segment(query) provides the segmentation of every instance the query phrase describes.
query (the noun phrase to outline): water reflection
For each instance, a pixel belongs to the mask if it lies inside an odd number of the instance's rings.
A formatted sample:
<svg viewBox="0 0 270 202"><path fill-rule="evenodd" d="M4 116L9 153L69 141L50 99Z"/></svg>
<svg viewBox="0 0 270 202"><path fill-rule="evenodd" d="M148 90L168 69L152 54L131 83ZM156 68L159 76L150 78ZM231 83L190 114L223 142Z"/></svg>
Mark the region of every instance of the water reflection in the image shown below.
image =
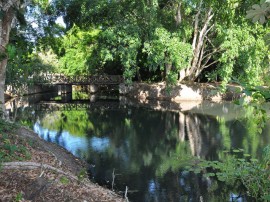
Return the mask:
<svg viewBox="0 0 270 202"><path fill-rule="evenodd" d="M249 132L254 125L248 120L232 119L230 115L230 108L221 104L221 110L227 112L226 117L215 114L210 115L199 113L195 110L183 112L157 111L138 107L124 106L115 101L111 101L115 108L105 108L95 107L100 100L96 99L96 104L88 108L82 107L85 105L77 105L73 108L58 108L60 111L39 111L34 107L37 103L29 105L20 112L20 121L29 125L43 138L48 141L57 143L75 155L84 159L93 166L89 167L89 174L96 182L111 187L113 170L115 170L114 188L119 191L124 191L127 185L130 191L127 196L133 201L229 201L231 197L237 196L239 192L238 185L234 184L230 187L209 178L205 178L200 174L196 174L184 171L184 167L190 161L194 161L195 157L210 160L218 160L223 158L224 151L233 148L243 148L254 155L260 153L265 144L269 144L268 125L260 136ZM52 104L57 105L57 101ZM254 142L254 138L259 139Z"/></svg>

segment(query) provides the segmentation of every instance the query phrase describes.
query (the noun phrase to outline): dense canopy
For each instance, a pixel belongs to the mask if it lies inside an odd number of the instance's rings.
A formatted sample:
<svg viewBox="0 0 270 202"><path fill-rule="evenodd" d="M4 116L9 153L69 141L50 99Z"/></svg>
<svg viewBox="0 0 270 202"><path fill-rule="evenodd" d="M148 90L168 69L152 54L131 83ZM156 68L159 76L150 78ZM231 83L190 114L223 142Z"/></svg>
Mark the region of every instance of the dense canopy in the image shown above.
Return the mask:
<svg viewBox="0 0 270 202"><path fill-rule="evenodd" d="M121 1L115 0L44 0L42 1L33 1L29 3L18 1L16 6L10 7L13 12L12 22L8 21L12 27L9 39L1 45L6 48L2 52L2 58L9 59L7 73L7 84L19 85L33 75L38 73L51 71L68 75L97 74L122 74L128 84L134 80L152 82L165 81L169 84L188 81L211 82L222 82L224 88L228 82L237 82L252 85L268 85L269 61L269 52L264 40L269 30L267 19L269 11L269 1L262 1L260 5L254 0L243 1L235 0L218 1L214 0L125 0ZM5 19L5 4L7 0L2 3L1 18Z"/></svg>

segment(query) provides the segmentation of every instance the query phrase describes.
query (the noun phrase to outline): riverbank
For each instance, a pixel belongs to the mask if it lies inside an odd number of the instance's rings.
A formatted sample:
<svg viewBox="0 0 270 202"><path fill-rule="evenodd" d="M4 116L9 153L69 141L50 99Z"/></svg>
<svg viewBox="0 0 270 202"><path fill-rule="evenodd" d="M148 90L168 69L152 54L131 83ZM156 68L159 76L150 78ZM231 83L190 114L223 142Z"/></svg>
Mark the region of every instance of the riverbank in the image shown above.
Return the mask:
<svg viewBox="0 0 270 202"><path fill-rule="evenodd" d="M156 83L152 84L144 83L139 83L135 82L129 85L125 84L120 84L119 89L119 93L122 95L137 99L142 101L145 100L164 100L178 103L185 101L201 101L205 100L214 101L221 101L223 100L230 101L238 99L243 95L241 90L243 90L241 86L231 85L227 84L227 90L224 94L220 90L220 83L186 83L188 84L179 83L174 86L168 88L165 82Z"/></svg>
<svg viewBox="0 0 270 202"><path fill-rule="evenodd" d="M75 157L64 149L52 143L47 142L38 137L34 132L24 127L20 127L12 132L0 132L0 157L2 162L0 173L0 197L1 201L125 201L120 196L113 192L89 181L86 171L86 164L81 160Z"/></svg>

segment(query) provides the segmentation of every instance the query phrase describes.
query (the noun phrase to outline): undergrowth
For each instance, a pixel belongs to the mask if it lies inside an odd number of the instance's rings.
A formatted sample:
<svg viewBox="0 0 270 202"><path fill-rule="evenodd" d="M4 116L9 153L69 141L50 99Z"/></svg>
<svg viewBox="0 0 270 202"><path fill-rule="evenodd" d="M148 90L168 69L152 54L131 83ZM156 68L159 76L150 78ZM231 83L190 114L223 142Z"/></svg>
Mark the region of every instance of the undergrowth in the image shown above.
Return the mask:
<svg viewBox="0 0 270 202"><path fill-rule="evenodd" d="M2 119L0 119L0 163L2 162L15 161L21 161L26 160L31 158L30 153L27 148L28 144L29 145L28 141L14 134L14 130L17 128L17 124L10 123Z"/></svg>
<svg viewBox="0 0 270 202"><path fill-rule="evenodd" d="M192 172L199 173L204 173L204 177L209 178L214 178L221 182L224 182L225 184L232 185L239 181L245 187L246 191L246 195L251 197L257 201L270 201L270 180L269 182L270 174L270 146L266 146L264 150L263 155L263 160L253 159L249 154L244 154L242 149L234 150L226 155L222 161L213 161L201 160L195 165L187 166L186 169Z"/></svg>

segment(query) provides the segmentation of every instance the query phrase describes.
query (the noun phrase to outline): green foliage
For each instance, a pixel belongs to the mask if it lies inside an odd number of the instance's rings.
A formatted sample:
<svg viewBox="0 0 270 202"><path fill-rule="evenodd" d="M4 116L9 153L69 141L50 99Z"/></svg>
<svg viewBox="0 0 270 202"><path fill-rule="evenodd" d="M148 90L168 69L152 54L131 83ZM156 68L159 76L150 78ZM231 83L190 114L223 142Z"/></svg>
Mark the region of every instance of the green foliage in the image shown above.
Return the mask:
<svg viewBox="0 0 270 202"><path fill-rule="evenodd" d="M23 87L27 84L33 84L33 75L39 75L45 73L54 71L54 66L56 63L51 62L54 60L49 60L50 51L48 51L46 56L42 58L42 54L39 54L33 51L34 47L34 44L26 39L25 37L21 36L15 36L16 32L12 32L10 43L7 47L8 61L6 76L6 85L12 85L13 89L17 89L15 93L19 94L23 94ZM42 61L46 58L47 61Z"/></svg>
<svg viewBox="0 0 270 202"><path fill-rule="evenodd" d="M26 147L29 143L27 141L22 139L16 135L12 134L12 132L16 127L16 125L10 123L2 119L0 119L0 164L1 162L14 161L19 161L23 160L30 159L30 154Z"/></svg>
<svg viewBox="0 0 270 202"><path fill-rule="evenodd" d="M263 104L266 100L269 95L268 90L263 88L264 87L251 87L248 85L243 85L243 88L244 96L239 99L235 103L243 107L243 109L245 113L244 119L246 120L245 124L247 128L248 140L246 140L246 144L248 142L252 143L253 146L251 151L254 156L258 150L255 148L259 148L261 136L260 136L263 132L263 130L269 120L269 117Z"/></svg>
<svg viewBox="0 0 270 202"><path fill-rule="evenodd" d="M19 144L14 142L14 140L11 140L12 135L0 135L1 142L0 147L0 160L1 162L14 161L21 161L30 159L30 157L31 157L29 152L26 148L25 145L28 143L24 142L23 144L23 142L21 143L22 145ZM17 136L16 139L18 138Z"/></svg>
<svg viewBox="0 0 270 202"><path fill-rule="evenodd" d="M249 151L253 156L257 154L258 150L259 147L260 149L261 140L266 124L269 119L269 118L266 112L262 107L262 105L249 103L248 105L244 106L245 116L246 122L245 120L246 128L247 138L243 144L245 149ZM248 144L252 144L252 148L249 148Z"/></svg>
<svg viewBox="0 0 270 202"><path fill-rule="evenodd" d="M64 176L63 175L60 179L60 182L65 185L69 184L70 182L68 178Z"/></svg>
<svg viewBox="0 0 270 202"><path fill-rule="evenodd" d="M9 121L6 121L1 118L0 119L0 133L7 133L9 131L14 131L12 130L16 129L16 125L8 122ZM2 118L3 113L1 111L0 115Z"/></svg>
<svg viewBox="0 0 270 202"><path fill-rule="evenodd" d="M188 170L199 173L203 170L205 178L206 177L216 178L220 181L224 182L224 183L233 185L240 181L244 185L246 189L246 193L257 200L264 200L270 196L270 180L269 182L270 171L268 165L270 155L269 154L269 147L266 147L264 151L264 159L260 162L256 159L251 158L249 155L243 153L243 150L239 149L234 150L226 156L224 158L222 161L210 161L200 160L200 162L195 165L188 167L187 166Z"/></svg>
<svg viewBox="0 0 270 202"><path fill-rule="evenodd" d="M218 123L219 121L219 126L221 134L223 138L223 141L222 139L225 149L230 149L231 144L230 131L226 124L226 122L224 118L217 118Z"/></svg>
<svg viewBox="0 0 270 202"><path fill-rule="evenodd" d="M105 65L109 61L115 61L120 63L123 68L123 74L127 82L131 82L132 79L140 69L144 69L148 71L156 72L158 70L164 71L170 66L171 71L168 71L167 80L176 77L179 70L188 66L191 59L192 53L191 46L187 43L181 42L180 38L175 34L172 34L164 28L157 28L151 38L144 42L141 39L139 34L141 31L139 27L130 25L128 26L110 28L103 32L99 40L101 47L98 49L102 63L101 65ZM142 55L146 58L143 67L139 67Z"/></svg>
<svg viewBox="0 0 270 202"><path fill-rule="evenodd" d="M43 9L47 9L45 8L49 6L49 4L50 1L49 0L32 0L32 2L34 5L38 5L42 7Z"/></svg>
<svg viewBox="0 0 270 202"><path fill-rule="evenodd" d="M268 47L269 50L270 46L270 33L267 33L264 38L265 43Z"/></svg>
<svg viewBox="0 0 270 202"><path fill-rule="evenodd" d="M20 191L20 193L16 194L15 201L18 202L22 201L23 199L23 195Z"/></svg>
<svg viewBox="0 0 270 202"><path fill-rule="evenodd" d="M249 19L253 19L252 20L253 23L258 22L262 24L264 24L265 23L270 11L270 4L269 6L270 1L268 0L262 0L261 3L262 4L254 4L252 7L252 9L247 11L247 16L245 16Z"/></svg>
<svg viewBox="0 0 270 202"><path fill-rule="evenodd" d="M147 61L145 65L149 68L150 71L156 71L159 69L163 71L167 71L167 82L170 78L176 81L178 72L182 69L188 67L191 61L192 57L192 48L190 44L182 42L180 38L175 34L170 33L170 32L163 28L156 28L156 29L152 38L144 43L143 51L147 56ZM176 75L176 79L172 78Z"/></svg>
<svg viewBox="0 0 270 202"><path fill-rule="evenodd" d="M132 79L135 75L137 71L138 66L137 65L137 61L138 51L142 43L138 34L139 32L138 27L134 26L126 25L119 26L108 28L107 30L103 31L100 37L99 42L100 42L99 53L101 60L101 65L105 65L109 61L116 61L120 63L123 68L123 75L127 83L130 83Z"/></svg>
<svg viewBox="0 0 270 202"><path fill-rule="evenodd" d="M203 1L201 9L198 1L182 1L180 12L182 18L181 26L177 27L175 23L175 15L179 2L158 1L154 2L143 1L139 2L130 0L120 2L114 1L110 2L104 1L93 1L92 7L87 14L92 23L98 26L102 25L104 34L99 43L102 48L97 51L101 57L102 64L105 68L108 63L112 61L122 66L125 77L130 81L135 75L141 72L148 74L153 78L164 78L168 81L176 81L179 70L190 67L191 60L194 59L192 54L191 45L194 28L192 21L199 9L203 13L211 7L215 15L215 26L209 35L211 44L205 43L202 58L207 58L213 49L222 49L212 58L218 65L218 69L214 66L214 72L224 81L224 85L234 76L246 82L258 83L262 83L262 77L266 73L264 60L266 56L265 46L262 42L262 26L256 31L242 19L245 15L244 11L249 5L240 1L228 1L222 3L215 1ZM203 25L203 17L201 17L199 22ZM130 41L131 47L125 43ZM240 36L242 31L244 31L244 35Z"/></svg>
<svg viewBox="0 0 270 202"><path fill-rule="evenodd" d="M269 19L270 13L270 1L268 0L261 0L260 5L258 4L253 5L251 10L248 10L247 13L246 18L251 19L254 23L258 21L262 24L264 24L268 21L265 19ZM265 43L269 48L270 40L270 34L268 33L264 36Z"/></svg>
<svg viewBox="0 0 270 202"><path fill-rule="evenodd" d="M87 170L85 169L81 169L77 176L78 180L81 181L86 178L87 174Z"/></svg>
<svg viewBox="0 0 270 202"><path fill-rule="evenodd" d="M95 46L97 36L99 35L100 30L94 29L87 31L81 30L78 26L73 26L66 34L61 41L60 54L59 63L60 63L58 72L59 71L67 75L80 75L87 74L91 73L92 67L88 61L92 55L93 50Z"/></svg>
<svg viewBox="0 0 270 202"><path fill-rule="evenodd" d="M6 53L0 52L0 61L2 61L7 58L7 57Z"/></svg>
<svg viewBox="0 0 270 202"><path fill-rule="evenodd" d="M24 93L18 90L26 84L30 84L30 85L34 82L33 77L36 75L40 75L48 73L53 71L54 67L49 64L45 64L38 55L34 54L20 55L21 53L20 50L17 50L17 56L14 60L9 60L8 67L7 65L6 84L8 85L12 85L14 89L15 88L17 92L15 93L19 94ZM19 58L18 56L19 54L20 56Z"/></svg>
<svg viewBox="0 0 270 202"><path fill-rule="evenodd" d="M74 92L73 90L72 95L72 99L75 100L88 100L89 98L89 94L86 92L82 92L76 91Z"/></svg>
<svg viewBox="0 0 270 202"><path fill-rule="evenodd" d="M195 158L192 154L189 144L186 142L180 142L176 147L174 152L171 153L168 157L163 159L162 163L160 164L156 170L156 176L164 176L168 171L172 171L175 172L181 168L182 168L189 165Z"/></svg>
<svg viewBox="0 0 270 202"><path fill-rule="evenodd" d="M16 85L27 81L33 74L38 72L55 71L69 75L111 73L123 74L128 84L135 78L152 81L166 80L170 84L177 82L179 70L190 68L192 62L192 71L199 74L203 68L211 67L211 71L207 73L208 79L222 80L224 90L226 85L234 77L245 83L255 86L268 84L268 56L266 47L263 42L263 37L266 33L267 28L257 24L251 26L245 18L247 9L253 4L258 2L254 0L247 1L229 0L224 2L211 0L202 1L196 0L186 1L166 0L146 1L124 0L126 1L86 0L55 0L51 1L45 0L39 1L35 0L28 8L25 17L27 21L35 21L36 29L31 26L26 28L17 27L17 31L22 31L26 33L11 37L11 44L7 50L10 62L7 83ZM267 0L253 6L248 13L247 17L265 24L269 14L269 1ZM198 42L198 37L195 41L195 20L198 16L198 31L203 34L202 30L208 12L211 7L214 16L207 26L207 37L202 35L202 48L200 56L191 46L194 41ZM47 64L37 56L37 52L43 52L46 56L52 49L58 57L52 57L54 62ZM66 26L66 30L55 23L58 16L63 16ZM264 40L269 44L267 35ZM185 79L195 79L191 76ZM197 59L202 61L193 63Z"/></svg>
<svg viewBox="0 0 270 202"><path fill-rule="evenodd" d="M63 112L56 112L43 118L42 123L41 121L42 126L43 126L51 130L63 130L63 129L76 136L85 136L89 131L93 131L94 130L94 126L92 122L88 121L87 121L89 117L86 111L65 111ZM50 123L54 122L54 124Z"/></svg>
<svg viewBox="0 0 270 202"><path fill-rule="evenodd" d="M217 73L223 81L223 87L234 78L236 78L242 83L247 83L251 86L262 85L268 82L268 78L264 75L268 72L268 65L264 61L266 57L267 49L263 41L263 37L265 32L262 27L258 25L258 28L255 32L253 28L246 24L242 24L241 26L236 26L229 29L224 30L220 27L220 36L223 41L220 48L224 51L219 59L219 68Z"/></svg>
<svg viewBox="0 0 270 202"><path fill-rule="evenodd" d="M225 91L227 83L233 81L244 87L243 91L247 97L240 99L240 104L246 100L260 102L269 98L269 93L264 89L257 86L269 85L269 79L267 75L269 74L269 58L267 46L269 46L268 33L270 28L266 28L262 25L258 24L250 26L247 22L240 18L240 24L239 21L229 28L225 29L222 25L218 28L219 37L218 41L222 41L221 45L222 53L219 59L218 69L209 74L208 77L210 79L219 77L222 81L222 90ZM264 24L269 15L270 7L269 1L262 0L259 4L253 5L251 9L247 11L245 18L252 19L254 23L258 21L262 24Z"/></svg>

